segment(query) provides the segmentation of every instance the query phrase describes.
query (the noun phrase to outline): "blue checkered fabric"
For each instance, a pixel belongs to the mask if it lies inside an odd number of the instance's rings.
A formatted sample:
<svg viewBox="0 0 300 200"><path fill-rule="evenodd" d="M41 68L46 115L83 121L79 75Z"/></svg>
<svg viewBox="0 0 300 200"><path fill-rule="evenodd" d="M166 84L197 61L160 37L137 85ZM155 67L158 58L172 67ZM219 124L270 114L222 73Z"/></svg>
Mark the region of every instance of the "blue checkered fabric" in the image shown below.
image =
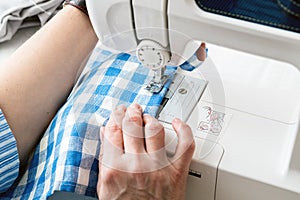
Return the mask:
<svg viewBox="0 0 300 200"><path fill-rule="evenodd" d="M199 67L200 66L201 66L204 61L202 61L198 60L197 55L196 57L196 53L194 54L188 59L183 63L180 66L181 69L188 71L192 71ZM208 54L208 48L205 49L206 53L206 58Z"/></svg>
<svg viewBox="0 0 300 200"><path fill-rule="evenodd" d="M115 54L97 47L93 52L84 70L81 74L76 85L69 96L67 101L59 111L49 126L34 153L30 166L17 185L4 194L0 195L1 199L45 199L54 193L55 190L61 191L74 192L85 195L95 197L98 174L98 159L101 141L99 135L101 126L105 124L109 117L112 110L118 105L123 104L128 105L135 102L141 105L145 112L155 116L172 79L172 74L176 73L176 67L167 67L166 73L171 75L167 83L160 93L153 94L143 88L145 84L153 77L149 70L140 65L136 57L125 53Z"/></svg>
<svg viewBox="0 0 300 200"><path fill-rule="evenodd" d="M15 180L18 176L19 170L19 162L17 146L16 141L4 116L1 109L0 110L0 193L4 192L10 187L11 187Z"/></svg>

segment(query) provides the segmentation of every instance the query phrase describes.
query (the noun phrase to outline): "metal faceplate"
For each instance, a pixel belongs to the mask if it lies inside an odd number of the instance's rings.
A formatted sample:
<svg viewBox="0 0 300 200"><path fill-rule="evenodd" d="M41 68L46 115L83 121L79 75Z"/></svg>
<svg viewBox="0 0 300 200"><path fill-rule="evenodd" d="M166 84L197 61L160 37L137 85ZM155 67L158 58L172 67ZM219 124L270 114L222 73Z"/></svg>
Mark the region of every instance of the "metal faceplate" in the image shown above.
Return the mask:
<svg viewBox="0 0 300 200"><path fill-rule="evenodd" d="M205 87L206 89L207 82L204 80L176 73L173 81L169 89L161 106L161 108L157 117L159 121L170 124L174 118L179 118L184 121L187 121L191 113L195 107L204 91Z"/></svg>
<svg viewBox="0 0 300 200"><path fill-rule="evenodd" d="M198 105L201 97L207 85L207 81L196 78L190 76L177 73L174 78L169 90L166 95L161 107L161 109L157 117L164 126L165 128L165 147L169 156L173 156L175 154L178 143L178 138L171 125L172 120L176 117L181 119L187 122ZM206 200L214 200L217 177L218 166L224 151L220 145L212 141L196 137L195 138L195 144L196 148L193 157L189 170L189 174L186 189L186 199L191 200L205 199ZM191 126L194 133L195 127Z"/></svg>

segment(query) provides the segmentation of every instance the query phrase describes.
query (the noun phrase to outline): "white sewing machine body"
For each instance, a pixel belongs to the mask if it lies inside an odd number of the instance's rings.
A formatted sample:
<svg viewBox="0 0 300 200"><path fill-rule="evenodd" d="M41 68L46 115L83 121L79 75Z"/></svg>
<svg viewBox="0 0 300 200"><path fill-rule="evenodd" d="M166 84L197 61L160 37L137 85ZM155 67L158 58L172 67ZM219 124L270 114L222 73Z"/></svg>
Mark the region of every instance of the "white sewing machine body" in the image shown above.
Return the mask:
<svg viewBox="0 0 300 200"><path fill-rule="evenodd" d="M209 57L202 67L191 73L180 71L171 87L167 103L157 117L166 127L168 147L171 151L177 143L168 122L175 112L176 117L183 117L192 128L195 136L196 144L196 149L191 166L187 189L187 199L220 200L251 200L255 199L292 200L300 199L300 55L300 35L295 33L213 14L202 11L193 0L154 0L150 1L142 0L105 0L99 1L87 0L87 4L93 25L98 35L105 45L112 48L134 54L140 40L150 39L158 42L172 53L171 63L180 64L191 55L197 46L193 40L203 41L258 55L256 56L231 50L234 56L239 55L245 56L245 63L240 63L240 68L232 67L230 62L234 63L234 58L225 58L217 61L213 60L214 48L209 49ZM262 63L259 67L250 66L254 63ZM231 72L226 74L226 67Z"/></svg>

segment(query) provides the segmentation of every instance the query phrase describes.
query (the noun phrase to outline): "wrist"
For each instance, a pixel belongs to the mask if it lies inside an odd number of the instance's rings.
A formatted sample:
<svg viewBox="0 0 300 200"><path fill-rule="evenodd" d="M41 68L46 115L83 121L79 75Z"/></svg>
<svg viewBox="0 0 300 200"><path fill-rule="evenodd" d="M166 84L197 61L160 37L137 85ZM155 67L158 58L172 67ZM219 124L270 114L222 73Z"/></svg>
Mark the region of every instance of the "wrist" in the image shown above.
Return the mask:
<svg viewBox="0 0 300 200"><path fill-rule="evenodd" d="M78 9L88 16L90 15L88 15L88 11L87 9L85 0L65 0L63 4L64 8L67 4L68 5L72 6Z"/></svg>

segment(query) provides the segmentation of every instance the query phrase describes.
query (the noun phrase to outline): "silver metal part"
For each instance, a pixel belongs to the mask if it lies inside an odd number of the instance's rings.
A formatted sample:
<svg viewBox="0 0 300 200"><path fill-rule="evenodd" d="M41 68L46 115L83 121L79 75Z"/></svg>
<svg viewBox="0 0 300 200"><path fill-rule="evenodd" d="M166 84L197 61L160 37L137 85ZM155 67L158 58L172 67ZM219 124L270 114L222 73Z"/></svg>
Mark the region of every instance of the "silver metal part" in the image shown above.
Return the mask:
<svg viewBox="0 0 300 200"><path fill-rule="evenodd" d="M185 76L181 74L176 74L170 87L165 97L166 98L159 114L158 115L158 120L162 122L168 123L170 124L175 117L179 118L183 120L183 121L187 121L191 113L198 102L204 91L207 85L207 81L192 77L188 76Z"/></svg>
<svg viewBox="0 0 300 200"><path fill-rule="evenodd" d="M167 47L164 47L160 44L154 41L150 40L142 40L139 44L137 48L136 54L138 59L141 63L142 65L151 69L154 73L154 75L152 79L145 88L152 93L156 93L160 92L166 82L168 78L168 76L164 75L165 68L166 64L170 61L170 53Z"/></svg>
<svg viewBox="0 0 300 200"><path fill-rule="evenodd" d="M154 72L153 78L152 79L147 85L145 88L147 90L153 93L159 93L168 79L168 76L166 75L164 75L164 68L160 68L160 69L153 70Z"/></svg>
<svg viewBox="0 0 300 200"><path fill-rule="evenodd" d="M152 80L157 83L161 83L164 75L165 69L165 67L161 67L163 68L152 70L154 71L154 75Z"/></svg>

